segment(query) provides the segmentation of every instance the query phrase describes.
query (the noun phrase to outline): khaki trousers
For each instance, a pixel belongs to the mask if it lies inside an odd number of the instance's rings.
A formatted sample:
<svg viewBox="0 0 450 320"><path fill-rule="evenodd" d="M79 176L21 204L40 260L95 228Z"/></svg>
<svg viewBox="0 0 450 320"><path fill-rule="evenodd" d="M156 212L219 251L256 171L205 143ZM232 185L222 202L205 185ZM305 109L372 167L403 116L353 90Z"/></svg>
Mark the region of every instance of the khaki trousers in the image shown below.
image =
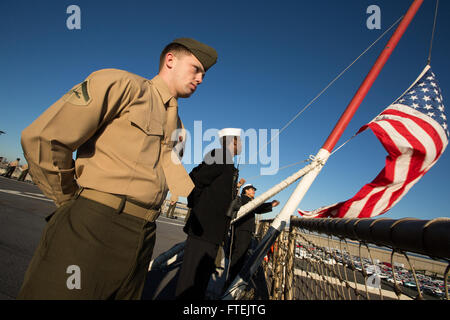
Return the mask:
<svg viewBox="0 0 450 320"><path fill-rule="evenodd" d="M26 273L18 299L140 299L144 285L148 267L152 254L156 236L156 224L127 214L118 212L114 209L94 201L80 197L57 209L46 226L39 244Z"/></svg>

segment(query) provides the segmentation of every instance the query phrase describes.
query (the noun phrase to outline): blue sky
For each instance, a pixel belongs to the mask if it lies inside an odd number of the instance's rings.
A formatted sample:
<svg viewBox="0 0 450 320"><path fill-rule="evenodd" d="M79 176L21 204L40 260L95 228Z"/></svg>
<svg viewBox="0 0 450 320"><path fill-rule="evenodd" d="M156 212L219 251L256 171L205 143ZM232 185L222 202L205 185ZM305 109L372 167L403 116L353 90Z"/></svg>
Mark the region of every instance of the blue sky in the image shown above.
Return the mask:
<svg viewBox="0 0 450 320"><path fill-rule="evenodd" d="M203 131L210 128L239 127L245 129L280 129L339 73L406 11L412 0L380 1L351 0L341 1L324 0L310 1L183 1L161 2L128 0L122 1L12 1L0 3L0 27L2 39L0 46L2 76L0 80L1 107L0 129L8 133L0 136L0 155L12 159L23 156L20 145L20 132L76 83L80 82L93 71L104 68L120 68L151 79L156 74L160 51L170 41L179 37L193 37L214 47L219 53L218 62L207 74L204 82L190 99L180 99L180 115L187 129L193 132L194 121L202 121ZM388 40L392 32L376 45L279 137L279 155L280 167L306 159L318 151ZM433 20L435 1L426 0L347 129L338 145L350 137L363 125L371 120L408 88L426 65ZM372 180L383 167L386 153L372 133L367 131L353 140L331 158L301 203L301 209L310 210L350 198L366 183ZM399 204L383 217L396 219L406 217L425 219L448 217L450 165L447 150L438 162L404 198ZM450 42L448 36L450 29L450 2L441 1L431 66L439 79L445 102L450 90ZM258 186L258 194L300 169L296 166L280 171L277 175L263 176L247 181ZM69 30L66 26L66 8L74 3L81 8L81 30ZM368 30L366 8L374 4L381 8L381 30ZM253 177L260 174L261 165L240 164L240 177ZM293 186L276 196L282 203L274 212L278 212L293 190ZM186 165L188 172L194 166Z"/></svg>

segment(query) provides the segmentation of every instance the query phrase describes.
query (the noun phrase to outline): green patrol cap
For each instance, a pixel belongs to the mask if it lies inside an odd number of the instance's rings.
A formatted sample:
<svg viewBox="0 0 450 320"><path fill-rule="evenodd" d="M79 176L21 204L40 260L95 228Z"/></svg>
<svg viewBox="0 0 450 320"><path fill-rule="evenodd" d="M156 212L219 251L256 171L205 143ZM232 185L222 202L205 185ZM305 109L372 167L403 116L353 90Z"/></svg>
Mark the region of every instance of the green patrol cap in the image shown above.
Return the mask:
<svg viewBox="0 0 450 320"><path fill-rule="evenodd" d="M194 39L190 38L179 38L172 41L172 43L180 44L186 47L202 64L206 72L211 66L212 66L216 63L218 55L215 49L209 46Z"/></svg>

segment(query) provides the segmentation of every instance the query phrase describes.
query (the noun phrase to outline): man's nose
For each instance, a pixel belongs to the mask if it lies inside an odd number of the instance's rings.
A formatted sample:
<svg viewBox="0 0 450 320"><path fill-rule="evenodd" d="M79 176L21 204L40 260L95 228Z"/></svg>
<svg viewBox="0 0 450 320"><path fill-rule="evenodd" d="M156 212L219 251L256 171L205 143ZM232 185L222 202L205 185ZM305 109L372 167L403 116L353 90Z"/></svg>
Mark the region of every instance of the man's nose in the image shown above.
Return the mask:
<svg viewBox="0 0 450 320"><path fill-rule="evenodd" d="M198 74L196 77L196 81L199 85L200 84L204 81L203 80L204 75L202 74Z"/></svg>

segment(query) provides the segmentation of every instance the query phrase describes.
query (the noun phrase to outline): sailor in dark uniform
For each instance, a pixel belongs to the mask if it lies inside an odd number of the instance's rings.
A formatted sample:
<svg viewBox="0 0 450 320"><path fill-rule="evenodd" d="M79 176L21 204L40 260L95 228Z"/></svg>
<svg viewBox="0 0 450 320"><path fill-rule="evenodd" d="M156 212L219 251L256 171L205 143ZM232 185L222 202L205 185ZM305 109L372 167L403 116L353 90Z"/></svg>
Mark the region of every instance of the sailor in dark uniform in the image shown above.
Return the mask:
<svg viewBox="0 0 450 320"><path fill-rule="evenodd" d="M176 291L176 299L189 300L199 300L204 299L209 280L215 269L215 261L219 247L223 242L229 228L232 216L230 208L237 197L237 190L238 171L233 164L233 157L240 154L241 150L240 129L228 129L219 131L222 148L213 150L205 156L204 161L190 172L190 176L196 186L188 198L188 205L191 209L191 213L183 230L188 234L184 251L183 263L179 275ZM234 213L239 209L235 208Z"/></svg>
<svg viewBox="0 0 450 320"><path fill-rule="evenodd" d="M264 203L259 206L234 223L232 229L231 259L229 273L227 279L228 286L232 282L244 265L247 253L251 245L251 242L255 232L255 214L262 214L271 212L273 207L279 206L279 201L275 200L271 202ZM243 187L240 202L242 206L253 200L255 196L255 191L257 190L252 184L248 184Z"/></svg>

